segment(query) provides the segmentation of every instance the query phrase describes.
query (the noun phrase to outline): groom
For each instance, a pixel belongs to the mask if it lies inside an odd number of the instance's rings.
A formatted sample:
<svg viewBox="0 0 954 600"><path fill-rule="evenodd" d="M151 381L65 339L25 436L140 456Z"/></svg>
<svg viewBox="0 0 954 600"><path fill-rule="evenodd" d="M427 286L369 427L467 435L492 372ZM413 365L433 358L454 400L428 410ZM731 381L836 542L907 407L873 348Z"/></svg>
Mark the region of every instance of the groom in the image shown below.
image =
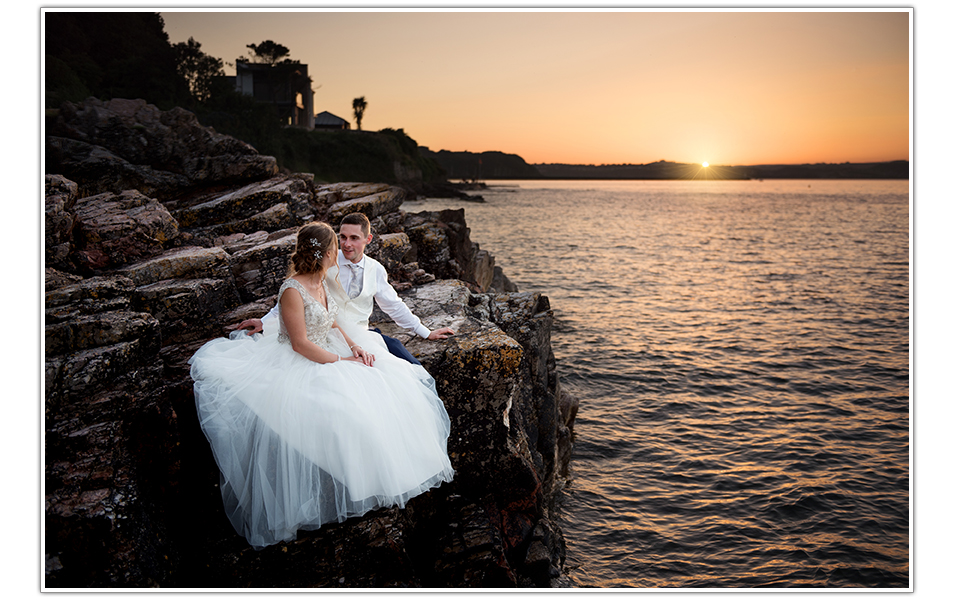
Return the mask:
<svg viewBox="0 0 954 600"><path fill-rule="evenodd" d="M374 302L400 326L413 331L420 337L431 340L442 340L455 333L447 327L431 331L421 323L420 318L414 315L387 280L387 273L382 264L364 254L364 249L372 238L369 219L362 213L350 213L342 219L339 229L339 249L336 267L329 269L326 280L329 292L339 307L339 323L345 327L354 326L367 330ZM398 340L382 335L390 353L417 365L421 364ZM262 331L263 323L278 316L278 304L261 319L249 319L239 324L239 329L251 329L250 334Z"/></svg>

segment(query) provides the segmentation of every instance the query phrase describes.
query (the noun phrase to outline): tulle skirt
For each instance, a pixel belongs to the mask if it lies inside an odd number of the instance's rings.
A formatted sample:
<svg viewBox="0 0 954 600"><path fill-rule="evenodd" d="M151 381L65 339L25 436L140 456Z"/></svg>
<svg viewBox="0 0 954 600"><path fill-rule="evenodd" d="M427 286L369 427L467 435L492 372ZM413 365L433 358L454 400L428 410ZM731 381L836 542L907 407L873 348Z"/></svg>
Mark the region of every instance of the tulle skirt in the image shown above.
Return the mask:
<svg viewBox="0 0 954 600"><path fill-rule="evenodd" d="M295 539L297 530L317 529L325 523L342 521L380 507L404 506L407 500L452 479L454 472L446 451L451 423L430 375L422 368L390 355L378 333L361 332L355 340L377 357L372 368L356 362L315 363L296 353L273 332L251 337L242 332L208 342L190 359L199 422L210 443L221 474L221 490L225 511L236 530L255 548ZM349 357L348 344L332 329L334 351Z"/></svg>

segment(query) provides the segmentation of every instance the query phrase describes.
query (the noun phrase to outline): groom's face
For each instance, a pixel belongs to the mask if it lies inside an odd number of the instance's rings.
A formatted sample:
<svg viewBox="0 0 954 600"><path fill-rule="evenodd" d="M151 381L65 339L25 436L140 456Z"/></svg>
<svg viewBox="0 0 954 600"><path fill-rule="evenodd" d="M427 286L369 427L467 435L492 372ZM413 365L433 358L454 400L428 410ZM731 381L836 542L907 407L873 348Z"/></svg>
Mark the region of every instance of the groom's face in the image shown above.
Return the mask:
<svg viewBox="0 0 954 600"><path fill-rule="evenodd" d="M339 230L339 242L341 250L345 258L350 261L356 263L361 260L365 247L371 241L372 235L364 235L360 225L352 224L342 224Z"/></svg>

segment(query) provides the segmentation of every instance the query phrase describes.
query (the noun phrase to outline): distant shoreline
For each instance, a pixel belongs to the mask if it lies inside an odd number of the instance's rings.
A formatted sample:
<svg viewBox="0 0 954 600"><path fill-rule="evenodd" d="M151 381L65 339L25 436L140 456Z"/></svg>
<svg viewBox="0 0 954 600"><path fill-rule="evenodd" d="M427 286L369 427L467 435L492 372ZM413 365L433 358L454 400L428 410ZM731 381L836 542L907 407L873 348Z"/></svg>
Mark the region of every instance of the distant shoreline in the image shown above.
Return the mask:
<svg viewBox="0 0 954 600"><path fill-rule="evenodd" d="M718 177L703 178L665 177L578 177L574 176L556 177L532 177L523 176L519 177L483 177L482 182L517 180L536 181L672 181L753 181L776 180L885 180L908 181L910 177L839 177L835 176L827 177L822 176L788 177L779 176L775 177L769 176L755 178L751 177L736 177L732 178ZM463 179L457 179L451 183L463 182Z"/></svg>
<svg viewBox="0 0 954 600"><path fill-rule="evenodd" d="M876 163L806 164L787 164L734 166L716 165L704 167L700 164L678 163L661 161L643 165L604 165L596 166L584 165L538 164L532 165L543 179L580 179L689 180L755 180L778 179L909 179L909 161L893 161Z"/></svg>
<svg viewBox="0 0 954 600"><path fill-rule="evenodd" d="M472 182L513 179L544 180L747 180L784 179L879 179L910 180L910 162L905 160L865 163L768 164L739 166L680 163L662 160L646 164L627 164L595 165L554 163L530 164L518 155L492 151L479 153L445 151L433 152L422 146L422 155L436 161L446 173L447 178Z"/></svg>

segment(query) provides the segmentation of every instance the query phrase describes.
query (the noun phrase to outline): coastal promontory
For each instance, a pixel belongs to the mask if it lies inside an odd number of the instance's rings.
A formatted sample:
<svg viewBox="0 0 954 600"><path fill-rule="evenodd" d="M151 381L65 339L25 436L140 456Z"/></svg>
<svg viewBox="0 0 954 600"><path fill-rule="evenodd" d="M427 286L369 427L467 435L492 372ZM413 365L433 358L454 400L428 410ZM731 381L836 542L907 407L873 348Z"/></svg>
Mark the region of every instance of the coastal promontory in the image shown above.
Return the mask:
<svg viewBox="0 0 954 600"><path fill-rule="evenodd" d="M401 208L408 191L393 184L369 182L322 183L307 173L282 172L272 157L260 155L249 145L202 126L187 110L162 111L141 100L92 100L64 106L48 117L46 139L44 369L44 539L46 588L550 587L564 584L565 543L554 504L565 481L577 401L562 390L550 339L554 316L546 295L515 290L489 252L470 239L463 210L407 213ZM267 313L284 278L297 227L314 219L336 224L344 214L358 211L370 217L376 238L367 252L381 261L408 305L430 327L450 326L458 333L442 343L413 338L378 312L371 318L382 331L401 338L434 377L453 424L448 450L457 474L453 481L412 500L405 509L382 509L256 552L231 528L222 508L217 468L197 420L187 359L208 339L228 335L240 321Z"/></svg>

